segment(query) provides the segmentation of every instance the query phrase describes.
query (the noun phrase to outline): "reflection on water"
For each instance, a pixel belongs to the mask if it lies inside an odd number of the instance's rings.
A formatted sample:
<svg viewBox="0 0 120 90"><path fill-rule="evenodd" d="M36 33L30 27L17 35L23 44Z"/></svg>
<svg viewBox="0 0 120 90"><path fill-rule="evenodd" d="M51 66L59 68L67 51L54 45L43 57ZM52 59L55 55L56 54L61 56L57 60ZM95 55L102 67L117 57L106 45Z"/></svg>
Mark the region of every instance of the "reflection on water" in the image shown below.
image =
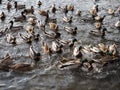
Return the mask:
<svg viewBox="0 0 120 90"><path fill-rule="evenodd" d="M1 71L0 74L0 90L52 90L97 90L95 89L102 90L111 90L116 89L114 90L119 90L120 86L119 87L120 81L120 77L119 79L120 73L120 67L119 63L118 63L114 65L110 65L106 68L102 70L104 71L100 73L84 72L78 69L61 71L56 68L54 64L57 63L57 56L51 58L53 59L52 63L49 63L52 61L48 61L48 59L45 54L44 56L43 54L43 59L40 63L40 68L34 70L30 72L24 73L12 72L5 72ZM112 33L107 33L106 39L104 40L100 38L93 37L88 34L89 31L94 29L93 24L89 23L85 23L80 20L82 19L76 16L75 15L74 20L72 26L77 26L79 30L77 35L77 39L80 39L83 43L84 44L91 44L89 43L96 44L102 42L106 43L107 44L112 44L115 42L118 46L119 48L120 42L120 32L117 30L113 30L112 27L115 22L119 17L106 16L105 20L104 21L104 26L108 28L109 31L112 31ZM15 46L7 44L5 36L1 36L0 39L0 57L2 57L6 54L9 53L15 58L15 62L31 62L31 61L28 57L27 59L29 49L29 45L25 44L17 45ZM59 5L63 6L67 4L71 4L75 5L75 9L79 9L83 12L82 15L84 17L88 14L88 10L93 6L94 2L93 1L95 0L45 0L41 0L43 4L40 9L49 9L52 4L55 3L58 9ZM17 13L13 6L12 9L9 13L6 9L6 4L7 0L1 0L3 1L1 5L0 6L0 11L4 11L6 15L6 18L4 22L0 21L0 28L5 28L5 27L10 24L8 22L13 19L13 16L15 16L19 15L21 11L17 11ZM104 10L111 8L116 9L120 4L120 0L96 0L98 5L99 5L100 10L102 10L98 13L102 15L108 14ZM37 10L39 10L38 6L37 5L37 0L16 0L20 3L25 4L28 9L32 4L34 6L35 10L35 14L38 20L44 20L44 18L38 14ZM63 15L61 12L57 11L56 15L50 14L50 17L58 18L58 25L60 25L60 33L62 33L62 37L67 40L68 38L73 37L62 30L63 23L64 24L61 19L62 19ZM45 40L51 44L51 40L45 38L41 38L41 41L36 43L35 41L33 44L36 48L36 49L41 51L41 43L44 39ZM26 22L22 23L15 23L15 25L24 25L25 28L27 24ZM42 37L42 31L39 31L36 27L36 31L40 33ZM70 11L67 15L73 15ZM25 30L22 30L18 32L25 32ZM14 33L15 36L19 35L17 34L19 33ZM12 6L14 0L11 0ZM52 64L52 66L49 65Z"/></svg>

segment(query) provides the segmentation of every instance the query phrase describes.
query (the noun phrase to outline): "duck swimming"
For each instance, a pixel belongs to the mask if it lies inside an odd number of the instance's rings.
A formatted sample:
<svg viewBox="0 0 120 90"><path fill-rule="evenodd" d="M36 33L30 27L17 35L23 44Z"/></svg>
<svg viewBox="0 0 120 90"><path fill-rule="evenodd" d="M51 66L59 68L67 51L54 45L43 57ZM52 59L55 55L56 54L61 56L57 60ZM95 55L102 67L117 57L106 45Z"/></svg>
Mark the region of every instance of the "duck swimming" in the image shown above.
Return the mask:
<svg viewBox="0 0 120 90"><path fill-rule="evenodd" d="M43 3L39 0L37 5L38 5L39 8L42 4Z"/></svg>
<svg viewBox="0 0 120 90"><path fill-rule="evenodd" d="M99 30L101 29L102 25L102 23L100 22L95 22L95 28Z"/></svg>
<svg viewBox="0 0 120 90"><path fill-rule="evenodd" d="M58 29L58 25L55 23L50 22L49 25L50 29L54 31L57 31Z"/></svg>
<svg viewBox="0 0 120 90"><path fill-rule="evenodd" d="M26 28L26 32L29 34L34 34L35 33L34 28L33 26L27 26Z"/></svg>
<svg viewBox="0 0 120 90"><path fill-rule="evenodd" d="M107 13L110 15L114 15L115 11L112 9L108 9Z"/></svg>
<svg viewBox="0 0 120 90"><path fill-rule="evenodd" d="M115 27L119 29L120 29L120 20L119 20L115 23Z"/></svg>
<svg viewBox="0 0 120 90"><path fill-rule="evenodd" d="M73 19L72 15L70 18L66 17L63 17L63 21L70 24L72 23L72 17Z"/></svg>
<svg viewBox="0 0 120 90"><path fill-rule="evenodd" d="M68 11L72 11L73 13L74 9L74 5L67 5L67 9Z"/></svg>
<svg viewBox="0 0 120 90"><path fill-rule="evenodd" d="M23 11L22 11L20 16L14 17L14 21L17 22L21 21L19 22L21 22L26 20L26 16L25 16Z"/></svg>
<svg viewBox="0 0 120 90"><path fill-rule="evenodd" d="M73 51L73 56L77 58L81 58L82 56L81 49L82 51L82 46L76 46Z"/></svg>
<svg viewBox="0 0 120 90"><path fill-rule="evenodd" d="M63 50L61 49L64 47L55 41L53 41L52 44L52 48L51 48L53 52L58 53L62 53Z"/></svg>
<svg viewBox="0 0 120 90"><path fill-rule="evenodd" d="M73 35L77 34L77 27L73 28L74 27L64 27L65 31L66 31L71 34Z"/></svg>
<svg viewBox="0 0 120 90"><path fill-rule="evenodd" d="M25 5L19 4L18 5L17 1L14 2L14 7L17 9L15 10L20 9L24 9L25 7Z"/></svg>
<svg viewBox="0 0 120 90"><path fill-rule="evenodd" d="M53 4L50 9L51 9L51 12L54 13L55 13L57 9L56 10L55 4Z"/></svg>
<svg viewBox="0 0 120 90"><path fill-rule="evenodd" d="M8 11L9 12L12 7L12 6L10 2L7 2L7 7L6 7Z"/></svg>
<svg viewBox="0 0 120 90"><path fill-rule="evenodd" d="M6 16L4 12L1 12L0 14L0 18L3 22L5 20Z"/></svg>
<svg viewBox="0 0 120 90"><path fill-rule="evenodd" d="M38 13L43 16L47 16L45 17L49 18L49 13L48 15L49 10L43 11L45 10L39 10Z"/></svg>
<svg viewBox="0 0 120 90"><path fill-rule="evenodd" d="M30 48L29 54L31 59L35 61L35 65L38 61L42 60L40 59L42 58L40 53L39 52L35 52L35 51L31 45Z"/></svg>
<svg viewBox="0 0 120 90"><path fill-rule="evenodd" d="M9 29L13 31L17 31L23 29L23 26L13 26L14 22L12 21L8 22L10 23L10 25Z"/></svg>
<svg viewBox="0 0 120 90"><path fill-rule="evenodd" d="M6 35L7 41L8 43L12 44L16 44L16 39L13 35L9 34Z"/></svg>
<svg viewBox="0 0 120 90"><path fill-rule="evenodd" d="M40 19L40 22L38 19L37 24L38 28L42 30L43 32L45 30L45 26Z"/></svg>
<svg viewBox="0 0 120 90"><path fill-rule="evenodd" d="M25 9L24 10L25 13L28 14L34 14L34 7L32 5L31 8Z"/></svg>
<svg viewBox="0 0 120 90"><path fill-rule="evenodd" d="M35 19L33 18L29 18L28 21L29 24L34 26L36 23Z"/></svg>

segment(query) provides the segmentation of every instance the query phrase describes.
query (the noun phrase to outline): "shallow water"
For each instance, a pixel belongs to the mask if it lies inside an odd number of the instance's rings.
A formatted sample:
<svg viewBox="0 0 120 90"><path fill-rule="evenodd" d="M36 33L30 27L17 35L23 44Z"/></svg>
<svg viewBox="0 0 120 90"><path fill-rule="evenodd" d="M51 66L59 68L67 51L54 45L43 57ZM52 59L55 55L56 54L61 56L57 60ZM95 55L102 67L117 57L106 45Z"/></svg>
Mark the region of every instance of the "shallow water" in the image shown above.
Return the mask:
<svg viewBox="0 0 120 90"><path fill-rule="evenodd" d="M120 86L119 87L120 81L120 67L119 62L116 64L107 66L102 72L98 73L88 72L84 72L78 69L69 70L65 70L61 71L57 69L55 65L59 59L56 55L52 56L52 60L48 60L48 58L46 55L42 54L42 62L41 60L39 66L41 67L30 72L25 73L15 72L6 72L0 71L0 90L97 90L119 90ZM62 20L61 20L64 15L59 10L55 15L50 13L50 17L54 17L59 19L57 19L58 24L60 27L60 33L62 33L62 38L66 40L71 37L75 37L83 42L83 45L90 44L95 45L98 43L102 42L106 44L112 44L115 42L118 46L119 49L120 47L120 33L117 29L113 29L112 27L116 21L120 18L118 15L114 17L110 15L107 15L106 9L113 8L111 9L116 9L120 4L120 0L98 0L97 3L98 4L101 11L98 13L101 15L106 15L104 22L104 26L107 27L108 30L112 32L113 33L107 33L106 38L102 39L98 37L94 37L89 35L89 31L95 29L93 25L93 23L86 23L80 20L82 19L74 15L72 26L77 26L79 30L77 36L73 36L63 31L63 26L68 26L68 24L64 24ZM2 58L5 54L9 53L13 56L14 60L16 63L21 62L26 62L31 63L31 60L28 58L29 46L28 44L22 44L14 46L14 45L7 44L5 34L4 36L0 36L0 57ZM57 8L60 6L64 6L67 4L71 4L75 5L75 10L80 9L83 13L82 12L82 17L84 17L88 14L88 10L93 6L95 0L46 0L41 0L43 4L41 7L41 9L49 9L52 4L55 3ZM9 13L6 9L6 4L7 0L3 0L2 4L0 6L0 11L4 11L7 17L4 22L0 21L0 28L4 28L9 25L9 21L13 19L13 17L19 15L21 11L15 11L14 7L12 7L12 9ZM16 0L19 2L17 3L25 4L28 9L31 5L34 5L36 18L39 20L44 20L44 17L40 16L37 11L40 9L37 7L37 0ZM41 48L41 44L43 40L47 41L51 45L52 40L45 38L40 38L42 39L38 42L33 42L32 44L36 49L42 53ZM9 33L13 33L14 36L17 36L17 42L20 41L18 34L20 32L25 33L25 30L22 30L15 33L11 32ZM23 23L15 23L15 25L24 25L24 28L25 27L29 24L25 22ZM44 37L43 32L35 28L36 32L39 32L42 37ZM69 12L68 15L69 16L73 15L73 13ZM11 0L12 5L13 4L13 0Z"/></svg>

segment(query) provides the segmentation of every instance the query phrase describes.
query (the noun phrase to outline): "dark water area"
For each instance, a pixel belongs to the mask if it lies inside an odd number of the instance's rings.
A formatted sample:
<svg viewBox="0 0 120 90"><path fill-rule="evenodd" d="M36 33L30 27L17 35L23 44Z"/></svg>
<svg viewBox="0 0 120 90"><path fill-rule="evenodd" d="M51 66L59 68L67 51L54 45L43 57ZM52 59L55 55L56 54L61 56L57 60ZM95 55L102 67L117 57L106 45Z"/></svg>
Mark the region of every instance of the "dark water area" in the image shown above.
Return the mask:
<svg viewBox="0 0 120 90"><path fill-rule="evenodd" d="M22 73L24 72L13 72L15 71L8 72L0 71L0 90L119 90L120 88L120 62L113 64L111 64L106 67L100 72L95 73L91 72L84 72L79 69L65 70L60 70L56 67L56 63L59 61L59 57L56 55L52 56L50 61L48 58L42 51L41 46L43 41L44 41L48 42L51 46L51 39L44 38L43 32L41 31L37 28L34 28L36 32L40 33L41 38L39 42L33 42L32 44L35 48L36 50L41 52L42 56L42 60L39 63L39 68L32 70L33 71ZM55 2L57 8L60 6L64 6L68 4L70 4L74 5L75 9L74 13L69 12L67 16L71 16L73 15L73 21L72 26L77 26L78 28L78 34L75 36L73 36L67 33L63 30L63 26L68 26L68 24L64 24L62 20L64 16L63 12L57 11L55 15L50 12L50 17L57 18L57 24L60 26L59 31L62 35L62 39L66 40L70 38L75 37L83 42L82 44L84 45L88 45L90 44L95 45L99 43L111 44L116 43L119 49L120 47L120 32L118 29L112 28L114 26L115 22L119 20L120 19L120 15L112 16L107 14L106 10L108 9L112 9L116 10L120 5L120 0L96 0L100 10L98 15L106 15L104 22L104 26L107 27L108 31L112 33L106 33L106 35L105 39L103 39L89 35L90 30L96 29L95 28L93 24L94 23L86 23L82 21L81 20L82 17L86 17L89 13L90 8L94 5L94 0L41 0L43 5L39 8L37 4L38 0L16 0L21 4L25 4L28 9L32 5L33 5L35 9L35 13L34 13L37 20L43 20L44 22L44 17L38 14L38 9L44 10L48 10ZM4 36L0 36L0 58L1 58L8 53L13 56L15 64L16 63L22 62L31 63L31 59L29 57L28 59L30 45L26 44L24 44L12 45L6 42L6 35L2 35ZM15 16L20 15L21 10L16 11L13 6L10 12L8 12L6 8L7 0L2 0L2 4L0 4L0 11L4 11L6 15L6 18L4 22L0 21L0 28L2 29L8 26L9 25L9 21L14 19L12 18ZM18 33L26 33L26 32L24 28L23 30L13 33L15 32L8 32L11 33L17 37L17 43L21 42L21 38L20 40ZM82 12L82 16L80 17L74 15L74 14L77 9L80 9ZM25 29L27 27L28 23L26 22L21 22L23 23L15 22L15 25L23 25ZM13 0L11 0L11 4L13 5Z"/></svg>

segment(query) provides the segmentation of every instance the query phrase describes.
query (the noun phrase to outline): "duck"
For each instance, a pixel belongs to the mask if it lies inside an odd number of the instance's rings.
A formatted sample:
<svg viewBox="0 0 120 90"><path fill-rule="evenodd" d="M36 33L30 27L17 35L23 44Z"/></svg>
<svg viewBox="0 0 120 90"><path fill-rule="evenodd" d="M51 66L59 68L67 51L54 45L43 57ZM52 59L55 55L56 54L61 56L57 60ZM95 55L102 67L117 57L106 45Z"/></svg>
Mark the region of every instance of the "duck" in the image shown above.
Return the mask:
<svg viewBox="0 0 120 90"><path fill-rule="evenodd" d="M54 31L57 31L58 29L58 25L55 23L50 22L49 25L50 29Z"/></svg>
<svg viewBox="0 0 120 90"><path fill-rule="evenodd" d="M75 38L71 38L73 39L69 39L67 42L67 44L71 49L74 45L76 41L77 42L79 43L77 39Z"/></svg>
<svg viewBox="0 0 120 90"><path fill-rule="evenodd" d="M40 36L40 34L38 33L36 34L32 34L33 39L36 41L38 41Z"/></svg>
<svg viewBox="0 0 120 90"><path fill-rule="evenodd" d="M27 26L26 28L26 32L29 34L34 34L35 33L34 28L33 26Z"/></svg>
<svg viewBox="0 0 120 90"><path fill-rule="evenodd" d="M82 64L79 59L74 59L70 60L72 59L69 60L68 58L66 62L60 62L59 66L58 64L57 66L59 70L70 69L74 69L80 67Z"/></svg>
<svg viewBox="0 0 120 90"><path fill-rule="evenodd" d="M35 49L34 51L33 46L30 46L30 48L29 55L32 60L34 60L35 64L38 64L36 63L42 59L41 53L40 55L40 52L35 52Z"/></svg>
<svg viewBox="0 0 120 90"><path fill-rule="evenodd" d="M64 30L73 35L76 35L77 33L77 27L72 28L74 27L64 27Z"/></svg>
<svg viewBox="0 0 120 90"><path fill-rule="evenodd" d="M60 11L62 11L66 16L68 12L67 5L64 6L66 7L63 7L59 6Z"/></svg>
<svg viewBox="0 0 120 90"><path fill-rule="evenodd" d="M29 18L28 21L29 24L34 26L36 23L35 19L33 18Z"/></svg>
<svg viewBox="0 0 120 90"><path fill-rule="evenodd" d="M17 31L23 29L23 26L13 26L14 22L12 20L8 23L10 23L10 27L8 29L12 30L13 31Z"/></svg>
<svg viewBox="0 0 120 90"><path fill-rule="evenodd" d="M120 29L120 20L119 20L115 23L115 27L119 29Z"/></svg>
<svg viewBox="0 0 120 90"><path fill-rule="evenodd" d="M96 17L95 15L95 19L94 17L95 21L102 23L104 19L106 16L105 14L103 17L102 17L98 15Z"/></svg>
<svg viewBox="0 0 120 90"><path fill-rule="evenodd" d="M107 13L110 15L114 15L115 11L112 9L108 9Z"/></svg>
<svg viewBox="0 0 120 90"><path fill-rule="evenodd" d="M24 12L27 14L34 14L34 7L32 5L30 8L26 9L24 9Z"/></svg>
<svg viewBox="0 0 120 90"><path fill-rule="evenodd" d="M108 50L108 45L102 44L104 43L99 43L98 45L98 49L99 48L102 55L106 54Z"/></svg>
<svg viewBox="0 0 120 90"><path fill-rule="evenodd" d="M16 44L16 39L13 35L9 34L6 35L7 41L8 43L12 44Z"/></svg>
<svg viewBox="0 0 120 90"><path fill-rule="evenodd" d="M5 29L1 29L0 32L0 36L5 35L5 32L9 29L6 27Z"/></svg>
<svg viewBox="0 0 120 90"><path fill-rule="evenodd" d="M0 59L0 64L8 65L8 66L13 64L13 59L8 52L1 61Z"/></svg>
<svg viewBox="0 0 120 90"><path fill-rule="evenodd" d="M89 11L89 12L92 16L93 18L97 15L98 11L98 5L94 5Z"/></svg>
<svg viewBox="0 0 120 90"><path fill-rule="evenodd" d="M57 23L57 18L46 17L45 20L45 24L50 23Z"/></svg>
<svg viewBox="0 0 120 90"><path fill-rule="evenodd" d="M50 9L52 13L55 13L57 9L56 10L55 4L53 4Z"/></svg>
<svg viewBox="0 0 120 90"><path fill-rule="evenodd" d="M93 30L88 33L94 36L104 38L107 30L106 28L103 28L102 31L98 30Z"/></svg>
<svg viewBox="0 0 120 90"><path fill-rule="evenodd" d="M14 21L17 22L21 21L19 22L24 21L26 20L26 14L25 16L23 11L22 11L20 16L14 17Z"/></svg>
<svg viewBox="0 0 120 90"><path fill-rule="evenodd" d="M62 53L63 49L63 46L55 41L52 41L52 48L51 48L53 52L58 53Z"/></svg>
<svg viewBox="0 0 120 90"><path fill-rule="evenodd" d="M47 32L44 30L44 32L45 36L50 37L48 38L55 39L60 38L61 34L59 32L55 32L51 33Z"/></svg>
<svg viewBox="0 0 120 90"><path fill-rule="evenodd" d="M36 66L36 64L23 63L17 63L15 64L10 66L10 69L14 71L21 72L27 72L33 70Z"/></svg>
<svg viewBox="0 0 120 90"><path fill-rule="evenodd" d="M42 4L43 3L39 0L37 4L39 8Z"/></svg>
<svg viewBox="0 0 120 90"><path fill-rule="evenodd" d="M74 6L72 5L67 5L67 9L68 11L72 11L73 13L74 9Z"/></svg>
<svg viewBox="0 0 120 90"><path fill-rule="evenodd" d="M31 45L32 41L32 36L25 35L21 33L19 33L20 38L26 42L26 43L30 43Z"/></svg>
<svg viewBox="0 0 120 90"><path fill-rule="evenodd" d="M72 19L73 17L72 16L69 18L65 16L63 18L64 23L65 22L71 24L72 23Z"/></svg>
<svg viewBox="0 0 120 90"><path fill-rule="evenodd" d="M49 13L48 15L49 10L43 11L45 10L39 10L38 13L43 16L47 16L45 17L49 18Z"/></svg>
<svg viewBox="0 0 120 90"><path fill-rule="evenodd" d="M101 29L102 25L102 23L100 22L95 22L95 28L99 30Z"/></svg>
<svg viewBox="0 0 120 90"><path fill-rule="evenodd" d="M93 68L90 62L86 62L82 63L82 68L81 66L82 71L83 71L87 72L92 70Z"/></svg>
<svg viewBox="0 0 120 90"><path fill-rule="evenodd" d="M6 7L8 11L9 12L12 7L12 6L10 2L7 2L7 6Z"/></svg>
<svg viewBox="0 0 120 90"><path fill-rule="evenodd" d="M75 15L80 16L81 16L82 12L78 9L77 8Z"/></svg>
<svg viewBox="0 0 120 90"><path fill-rule="evenodd" d="M40 19L40 22L38 19L37 24L38 28L42 30L43 32L45 30L45 26Z"/></svg>
<svg viewBox="0 0 120 90"><path fill-rule="evenodd" d="M5 20L6 16L4 12L2 11L0 14L0 18L3 22Z"/></svg>
<svg viewBox="0 0 120 90"><path fill-rule="evenodd" d="M15 6L16 10L20 9L24 9L25 7L25 5L19 4L19 6L17 1L14 2L14 8Z"/></svg>
<svg viewBox="0 0 120 90"><path fill-rule="evenodd" d="M42 42L42 49L44 53L50 56L51 56L52 52L51 48L50 48L46 42Z"/></svg>
<svg viewBox="0 0 120 90"><path fill-rule="evenodd" d="M118 55L117 45L115 43L113 44L108 46L108 51L109 55L115 56L119 56Z"/></svg>
<svg viewBox="0 0 120 90"><path fill-rule="evenodd" d="M73 52L73 56L77 58L81 58L82 56L81 49L82 51L82 46L76 46L75 48L74 46Z"/></svg>

